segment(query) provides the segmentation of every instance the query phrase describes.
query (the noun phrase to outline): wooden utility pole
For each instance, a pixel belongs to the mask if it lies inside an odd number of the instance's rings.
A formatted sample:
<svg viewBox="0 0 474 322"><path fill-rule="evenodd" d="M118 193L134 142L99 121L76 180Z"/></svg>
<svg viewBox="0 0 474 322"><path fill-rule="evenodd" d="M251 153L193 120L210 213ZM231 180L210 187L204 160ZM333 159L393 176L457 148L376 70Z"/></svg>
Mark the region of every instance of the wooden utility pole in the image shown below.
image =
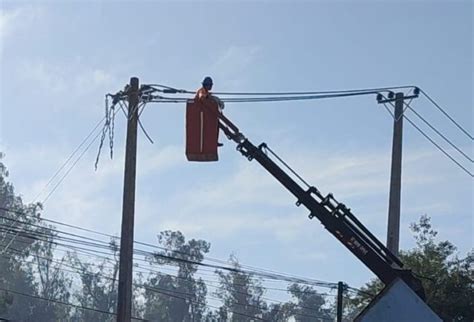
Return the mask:
<svg viewBox="0 0 474 322"><path fill-rule="evenodd" d="M137 139L138 108L139 98L138 92L139 88L139 79L135 77L130 79L130 85L128 91L128 115L125 162L123 202L120 250L119 277L118 294L117 317L117 322L131 322L132 298L133 264L134 217L135 203L136 169Z"/></svg>
<svg viewBox="0 0 474 322"><path fill-rule="evenodd" d="M390 188L388 218L387 239L387 247L394 255L398 256L399 250L400 219L401 197L401 182L402 160L402 145L403 123L404 95L403 91L395 94L395 101L394 124L393 134L392 153Z"/></svg>
<svg viewBox="0 0 474 322"><path fill-rule="evenodd" d="M337 322L342 322L343 304L343 300L344 284L341 280L340 282L338 282L337 301Z"/></svg>

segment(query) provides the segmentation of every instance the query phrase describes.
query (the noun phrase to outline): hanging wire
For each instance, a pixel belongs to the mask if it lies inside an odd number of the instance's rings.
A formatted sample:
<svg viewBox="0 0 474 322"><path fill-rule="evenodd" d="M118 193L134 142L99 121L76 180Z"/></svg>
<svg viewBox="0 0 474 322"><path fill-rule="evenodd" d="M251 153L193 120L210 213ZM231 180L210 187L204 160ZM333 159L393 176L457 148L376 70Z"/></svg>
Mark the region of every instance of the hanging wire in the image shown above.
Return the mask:
<svg viewBox="0 0 474 322"><path fill-rule="evenodd" d="M105 122L102 128L102 133L101 137L98 151L95 163L95 170L97 170L100 156L104 141L107 134L108 131L109 133L109 139L110 141L111 133L110 135L111 129L111 124L112 118L110 114L110 110L112 110L109 106L108 100L108 96L106 94L105 105ZM112 157L112 152L111 155Z"/></svg>
<svg viewBox="0 0 474 322"><path fill-rule="evenodd" d="M115 113L114 109L115 105L112 105L111 109L110 110L110 119L109 136L109 142L110 154L110 158L113 159L113 153L114 135L114 129L115 117ZM108 106L108 101L106 98L106 103ZM96 167L97 169L97 165L96 163Z"/></svg>

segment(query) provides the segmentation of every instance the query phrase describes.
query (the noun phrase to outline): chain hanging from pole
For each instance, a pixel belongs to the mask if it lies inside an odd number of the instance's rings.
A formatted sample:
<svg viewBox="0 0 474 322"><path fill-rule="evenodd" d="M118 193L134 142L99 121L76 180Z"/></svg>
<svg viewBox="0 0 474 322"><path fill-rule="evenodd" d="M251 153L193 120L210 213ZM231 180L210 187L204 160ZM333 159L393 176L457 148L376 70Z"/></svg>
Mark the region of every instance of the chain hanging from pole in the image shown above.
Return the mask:
<svg viewBox="0 0 474 322"><path fill-rule="evenodd" d="M113 159L114 127L116 110L115 109L116 104L120 101L123 92L118 92L116 95L108 94L105 97L105 121L101 131L102 132L98 151L95 163L95 170L97 170L101 152L107 134L109 139L110 158ZM113 105L109 106L109 97L112 97L112 104Z"/></svg>

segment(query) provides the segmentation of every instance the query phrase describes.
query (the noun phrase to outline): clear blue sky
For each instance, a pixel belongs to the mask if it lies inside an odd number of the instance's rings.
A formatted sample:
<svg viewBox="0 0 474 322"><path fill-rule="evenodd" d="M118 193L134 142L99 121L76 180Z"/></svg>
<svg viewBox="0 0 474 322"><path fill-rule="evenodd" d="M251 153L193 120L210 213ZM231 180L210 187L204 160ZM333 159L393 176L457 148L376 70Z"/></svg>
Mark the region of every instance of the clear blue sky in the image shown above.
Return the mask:
<svg viewBox="0 0 474 322"><path fill-rule="evenodd" d="M206 74L214 77L216 91L328 90L414 84L426 90L456 119L472 133L473 129L473 5L471 1L303 1L283 2L259 1L178 1L98 1L57 2L2 1L0 19L1 62L0 107L0 147L17 190L27 202L32 200L104 113L104 94L122 89L131 76L138 76L142 83L160 83L194 90ZM255 163L249 163L236 152L232 143L226 141L218 163L189 164L184 157L184 105L149 105L141 119L156 143L150 145L142 134L139 138L136 239L153 242L157 233L165 229L181 230L188 238L201 238L211 242L211 257L226 258L232 252L245 264L331 281L343 280L357 287L374 275L314 220L309 222L306 210L294 207L294 199ZM333 192L337 199L343 202L385 243L392 127L390 115L371 97L309 102L226 105L226 112L256 144L265 141L309 181L324 193ZM408 226L423 214L431 216L440 238L454 241L463 255L473 247L473 181L406 123L404 136L401 249L414 246ZM93 171L97 144L92 147L45 205L43 216L115 234L120 232L124 134L124 117L117 117L114 160L109 160L105 149L97 172ZM472 156L474 146L424 98L412 101L417 110ZM473 171L472 163L463 161L464 165ZM462 160L451 148L450 153Z"/></svg>

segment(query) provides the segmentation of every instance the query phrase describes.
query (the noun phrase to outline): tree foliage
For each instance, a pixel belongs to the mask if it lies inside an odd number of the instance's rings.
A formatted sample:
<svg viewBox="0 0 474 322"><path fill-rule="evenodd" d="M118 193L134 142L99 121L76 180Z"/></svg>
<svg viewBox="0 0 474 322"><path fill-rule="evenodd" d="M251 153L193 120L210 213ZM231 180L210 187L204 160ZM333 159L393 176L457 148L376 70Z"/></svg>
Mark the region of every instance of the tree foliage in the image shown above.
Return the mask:
<svg viewBox="0 0 474 322"><path fill-rule="evenodd" d="M119 265L118 246L116 240L112 239L109 244L114 256L114 260L109 260L103 259L102 261L94 263L87 262L80 258L76 252L69 254L68 258L70 263L77 268L79 277L82 284L80 288L76 290L74 296L81 306L95 308L101 311L113 313L116 309L118 292L117 291L118 285L117 281ZM76 310L73 316L73 320L78 321L115 321L115 316L88 310Z"/></svg>
<svg viewBox="0 0 474 322"><path fill-rule="evenodd" d="M457 248L449 241L436 241L437 231L432 228L430 218L424 214L417 223L413 223L411 227L416 243L415 247L407 251L401 251L400 257L406 268L411 269L421 280L425 290L427 304L445 321L474 321L474 277L473 272L474 254L471 250L465 258L460 257L456 254ZM351 304L353 311L359 310L370 302L370 297L362 294L352 299ZM366 284L361 290L374 294L378 293L384 286L377 278Z"/></svg>
<svg viewBox="0 0 474 322"><path fill-rule="evenodd" d="M56 248L62 240L53 226L46 225L40 218L41 204L24 204L8 180L8 171L2 162L0 153L0 287L0 317L23 321L113 321L117 303L118 251L117 239L111 239L108 247L110 256L96 261L75 252L60 257ZM202 266L211 246L206 240L187 239L180 231L164 231L158 234L157 251L148 256L148 270L136 263L137 273L134 277L134 295L132 315L153 321L188 322L195 321L218 322L222 321L243 322L259 320L307 322L328 321L334 318L334 304L312 287L304 284L291 284L287 290L288 301L275 301L265 297L268 291L254 270L243 269L234 255L230 257L228 268L216 270L217 281L205 281L200 276ZM439 241L428 217L423 215L419 221L411 226L416 243L413 249L401 252L401 259L422 281L427 297L427 302L444 321L474 321L474 296L473 273L474 255L472 251L464 257L459 257L455 246L449 241ZM347 321L353 318L372 298L366 294L375 294L384 287L379 280L372 280L363 288L364 292L344 302ZM57 302L71 303L109 313L101 313L91 310L75 309ZM15 294L4 290L12 290L36 297L46 298L50 301Z"/></svg>
<svg viewBox="0 0 474 322"><path fill-rule="evenodd" d="M69 290L70 280L62 270L60 264L53 262L54 242L54 236L51 232L51 227L44 224L39 220L39 212L42 208L41 203L25 205L20 196L16 195L13 185L8 180L8 171L5 165L0 161L0 272L0 289L0 316L25 321L46 321L66 319L69 315L69 308L52 302L36 300L29 297L17 295L4 290L10 290L58 301L67 301L70 296Z"/></svg>
<svg viewBox="0 0 474 322"><path fill-rule="evenodd" d="M230 259L233 269L225 273L219 270L216 272L219 277L220 286L214 294L224 302L221 308L221 318L226 317L228 321L237 322L250 321L250 318L256 316L261 318L267 309L267 305L263 299L264 290L259 280L254 277L249 273L242 270L236 258L232 255Z"/></svg>
<svg viewBox="0 0 474 322"><path fill-rule="evenodd" d="M327 305L326 300L323 296L311 287L305 285L293 284L287 289L295 300L296 298L296 305L293 306L292 311L297 322L312 322L330 320L333 318L331 310Z"/></svg>
<svg viewBox="0 0 474 322"><path fill-rule="evenodd" d="M206 299L207 289L205 284L201 278L195 278L194 274L197 272L199 263L204 259L204 254L209 253L210 245L207 241L193 239L186 241L184 235L178 231L163 231L158 236L158 243L164 250L156 252L153 256L149 258L151 264L166 265L176 266L176 276L159 272L154 272L150 274L144 284L145 288L145 318L158 321L200 321L204 317L206 309Z"/></svg>

